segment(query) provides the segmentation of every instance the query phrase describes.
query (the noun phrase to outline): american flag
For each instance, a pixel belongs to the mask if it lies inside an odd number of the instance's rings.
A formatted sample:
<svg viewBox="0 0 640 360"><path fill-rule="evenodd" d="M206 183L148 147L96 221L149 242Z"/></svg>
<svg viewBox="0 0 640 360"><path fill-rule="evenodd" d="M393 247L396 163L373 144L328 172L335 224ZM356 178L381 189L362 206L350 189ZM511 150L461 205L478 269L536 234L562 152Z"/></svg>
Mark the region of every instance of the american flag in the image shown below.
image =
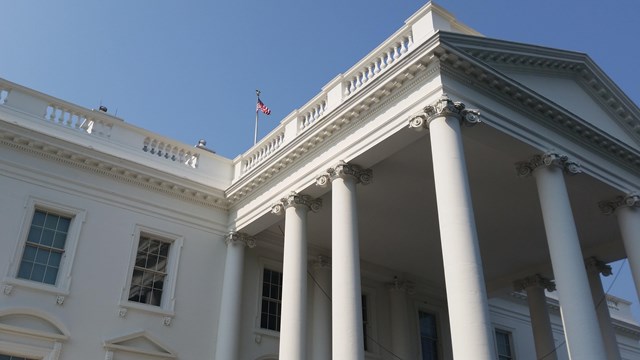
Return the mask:
<svg viewBox="0 0 640 360"><path fill-rule="evenodd" d="M257 101L256 111L262 111L264 114L269 115L270 115L271 111L259 98Z"/></svg>

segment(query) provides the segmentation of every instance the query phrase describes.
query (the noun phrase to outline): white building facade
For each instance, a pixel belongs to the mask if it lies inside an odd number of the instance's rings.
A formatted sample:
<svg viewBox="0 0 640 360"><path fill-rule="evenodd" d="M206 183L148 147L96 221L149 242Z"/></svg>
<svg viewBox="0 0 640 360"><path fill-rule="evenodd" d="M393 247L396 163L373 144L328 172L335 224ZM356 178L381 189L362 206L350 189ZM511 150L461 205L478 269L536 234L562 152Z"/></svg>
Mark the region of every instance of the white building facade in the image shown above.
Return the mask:
<svg viewBox="0 0 640 360"><path fill-rule="evenodd" d="M430 2L355 66L330 81L317 96L282 120L280 125L245 153L232 160L217 155L202 145L193 147L150 132L101 111L89 110L0 78L0 226L4 251L0 253L0 359L210 359L215 360L322 359L640 359L640 327L631 315L630 302L604 294L599 275L612 272L607 263L627 258L638 292L640 287L640 109L584 54L485 38Z"/></svg>

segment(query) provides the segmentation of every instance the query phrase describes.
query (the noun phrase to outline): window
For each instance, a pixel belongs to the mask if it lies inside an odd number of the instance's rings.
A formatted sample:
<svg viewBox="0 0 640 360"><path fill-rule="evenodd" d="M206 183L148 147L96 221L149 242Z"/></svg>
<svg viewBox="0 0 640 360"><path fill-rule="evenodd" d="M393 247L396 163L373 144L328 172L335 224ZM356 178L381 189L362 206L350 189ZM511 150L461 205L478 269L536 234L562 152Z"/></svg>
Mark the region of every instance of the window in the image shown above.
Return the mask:
<svg viewBox="0 0 640 360"><path fill-rule="evenodd" d="M125 308L131 308L160 313L172 318L175 304L175 292L178 264L184 239L177 235L136 225L132 240L131 256L127 282L127 286L123 288L120 305ZM122 317L126 317L126 310L121 310ZM166 322L170 324L170 319Z"/></svg>
<svg viewBox="0 0 640 360"><path fill-rule="evenodd" d="M282 285L282 272L275 271L265 268L263 272L262 295L260 328L278 331L280 331L281 315Z"/></svg>
<svg viewBox="0 0 640 360"><path fill-rule="evenodd" d="M497 353L498 357L498 360L514 360L512 349L512 344L511 333L504 330L496 329L495 332Z"/></svg>
<svg viewBox="0 0 640 360"><path fill-rule="evenodd" d="M14 254L15 261L10 264L7 275L1 282L14 286L21 286L52 293L63 297L69 294L73 261L83 222L86 214L84 210L70 207L44 200L28 197L25 214L20 235L16 238Z"/></svg>
<svg viewBox="0 0 640 360"><path fill-rule="evenodd" d="M168 260L171 243L146 234L141 234L139 239L137 252L131 282L128 300L134 302L160 306L162 301L164 285L167 277Z"/></svg>
<svg viewBox="0 0 640 360"><path fill-rule="evenodd" d="M56 284L62 257L65 250L65 245L72 218L59 215L49 211L36 209L33 215L17 276L19 278L25 279L52 285Z"/></svg>
<svg viewBox="0 0 640 360"><path fill-rule="evenodd" d="M369 327L370 329L369 313L368 304L366 295L361 295L362 309L362 320L363 332L364 350L369 352L369 340L370 334Z"/></svg>
<svg viewBox="0 0 640 360"><path fill-rule="evenodd" d="M29 359L22 357L20 357L9 355L0 354L0 360L31 360L33 359Z"/></svg>
<svg viewBox="0 0 640 360"><path fill-rule="evenodd" d="M419 311L419 322L420 338L422 355L421 360L438 360L438 344L437 329L436 318L433 314L421 311Z"/></svg>

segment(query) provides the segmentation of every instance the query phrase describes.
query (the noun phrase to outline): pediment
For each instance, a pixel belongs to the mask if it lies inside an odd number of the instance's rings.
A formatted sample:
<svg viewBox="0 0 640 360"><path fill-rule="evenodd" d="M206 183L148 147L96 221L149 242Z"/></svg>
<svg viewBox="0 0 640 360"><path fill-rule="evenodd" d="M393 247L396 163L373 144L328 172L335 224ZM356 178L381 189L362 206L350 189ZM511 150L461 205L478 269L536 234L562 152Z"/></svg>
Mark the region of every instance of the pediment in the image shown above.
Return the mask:
<svg viewBox="0 0 640 360"><path fill-rule="evenodd" d="M59 322L46 314L34 309L10 309L0 312L0 331L40 338L51 340L65 340L69 338L69 333L63 325Z"/></svg>
<svg viewBox="0 0 640 360"><path fill-rule="evenodd" d="M613 138L636 150L640 148L640 110L586 54L491 39L447 33L441 33L440 37L443 44L483 65L485 70L494 76L510 83L511 87L517 86L523 91L533 95L547 103L564 110ZM512 93L517 90L509 89Z"/></svg>
<svg viewBox="0 0 640 360"><path fill-rule="evenodd" d="M104 341L103 346L106 349L112 351L119 351L131 353L142 354L163 359L172 359L176 358L176 354L172 351L164 344L145 331L137 331L112 338Z"/></svg>

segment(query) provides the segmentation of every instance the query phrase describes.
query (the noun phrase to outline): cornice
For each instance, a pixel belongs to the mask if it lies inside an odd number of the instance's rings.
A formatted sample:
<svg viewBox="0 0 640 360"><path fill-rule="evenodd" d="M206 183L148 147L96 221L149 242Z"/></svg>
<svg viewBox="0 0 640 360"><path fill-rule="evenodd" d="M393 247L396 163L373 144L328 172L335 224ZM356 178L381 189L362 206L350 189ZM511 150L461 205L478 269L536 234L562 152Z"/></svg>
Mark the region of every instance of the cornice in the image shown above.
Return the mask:
<svg viewBox="0 0 640 360"><path fill-rule="evenodd" d="M154 175L134 168L139 165L128 164L120 158L117 162L91 155L91 151L84 151L57 146L39 139L31 138L26 135L12 132L7 128L2 128L0 132L0 144L49 160L55 161L111 178L153 191L161 193L201 205L220 209L227 210L227 204L221 192L217 193L209 188L201 184L186 184L186 180L180 181L157 175Z"/></svg>
<svg viewBox="0 0 640 360"><path fill-rule="evenodd" d="M323 146L349 129L353 128L390 102L395 100L403 95L417 83L441 71L439 64L432 55L434 49L437 44L437 35L419 46L379 77L372 80L367 87L357 91L337 107L324 115L324 117L312 124L308 130L283 147L270 159L257 166L225 191L228 202L232 206L244 199L248 194L262 186L279 173L302 161L306 155Z"/></svg>
<svg viewBox="0 0 640 360"><path fill-rule="evenodd" d="M637 106L597 65L588 55L583 53L493 39L489 39L444 32L440 35L443 42L451 44L467 54L489 65L496 65L516 69L547 73L572 75L587 92L591 93L596 101L625 127L629 134L640 143L640 110Z"/></svg>
<svg viewBox="0 0 640 360"><path fill-rule="evenodd" d="M548 127L559 130L566 135L613 159L619 164L637 173L640 171L640 152L615 138L558 105L513 80L467 53L448 44L437 48L435 53L442 63L443 72L492 95L500 99L506 104L535 118ZM572 70L582 72L585 67L574 64Z"/></svg>

